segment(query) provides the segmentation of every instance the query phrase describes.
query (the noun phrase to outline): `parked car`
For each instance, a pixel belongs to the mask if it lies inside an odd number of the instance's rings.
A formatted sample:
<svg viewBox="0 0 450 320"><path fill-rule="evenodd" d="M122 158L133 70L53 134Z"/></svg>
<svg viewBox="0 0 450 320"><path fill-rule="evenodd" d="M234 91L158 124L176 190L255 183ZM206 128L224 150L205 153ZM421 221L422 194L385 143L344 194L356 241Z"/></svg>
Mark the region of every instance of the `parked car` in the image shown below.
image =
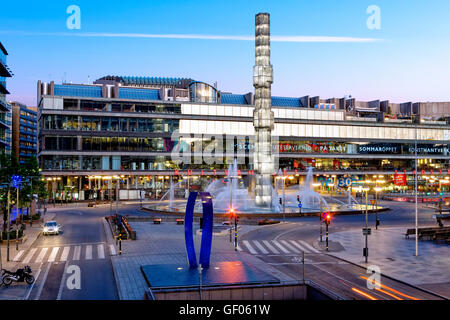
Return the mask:
<svg viewBox="0 0 450 320"><path fill-rule="evenodd" d="M55 221L49 221L45 223L43 227L43 235L54 234L59 235L61 228L61 226Z"/></svg>

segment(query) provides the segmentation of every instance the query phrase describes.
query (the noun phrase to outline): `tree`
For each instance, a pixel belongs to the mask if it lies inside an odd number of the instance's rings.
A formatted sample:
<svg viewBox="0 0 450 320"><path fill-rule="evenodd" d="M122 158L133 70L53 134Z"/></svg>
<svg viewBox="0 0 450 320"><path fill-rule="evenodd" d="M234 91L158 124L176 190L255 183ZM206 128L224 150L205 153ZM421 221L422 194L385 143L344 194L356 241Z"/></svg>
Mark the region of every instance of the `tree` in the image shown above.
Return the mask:
<svg viewBox="0 0 450 320"><path fill-rule="evenodd" d="M24 164L20 165L15 153L8 155L3 152L0 156L0 184L2 187L0 190L1 208L0 209L3 214L4 226L4 230L6 230L7 212L7 201L8 189L10 192L10 201L16 203L17 208L22 208L30 205L32 200L33 194L37 194L40 199L46 198L47 194L45 187L45 182L42 178L36 157L33 157L26 160ZM18 175L22 177L21 189L19 187L19 199L20 203L17 203L17 194L16 190L10 186L13 175Z"/></svg>

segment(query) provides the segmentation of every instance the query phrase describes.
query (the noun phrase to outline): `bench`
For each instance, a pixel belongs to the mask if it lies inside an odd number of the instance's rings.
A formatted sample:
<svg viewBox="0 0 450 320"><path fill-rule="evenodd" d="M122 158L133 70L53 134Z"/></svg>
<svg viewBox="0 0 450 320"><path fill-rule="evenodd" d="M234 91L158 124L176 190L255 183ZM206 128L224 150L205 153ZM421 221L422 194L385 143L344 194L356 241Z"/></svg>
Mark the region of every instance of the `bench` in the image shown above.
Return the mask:
<svg viewBox="0 0 450 320"><path fill-rule="evenodd" d="M450 227L433 227L429 228L419 228L418 231L418 238L421 240L425 238L432 240L431 239L437 234L446 234L450 232ZM411 235L415 235L415 229L407 229L405 236L407 239Z"/></svg>
<svg viewBox="0 0 450 320"><path fill-rule="evenodd" d="M162 220L161 218L154 218L153 221L154 224L161 224Z"/></svg>
<svg viewBox="0 0 450 320"><path fill-rule="evenodd" d="M178 219L176 219L177 226L178 225L183 225L184 223L184 219L180 218Z"/></svg>

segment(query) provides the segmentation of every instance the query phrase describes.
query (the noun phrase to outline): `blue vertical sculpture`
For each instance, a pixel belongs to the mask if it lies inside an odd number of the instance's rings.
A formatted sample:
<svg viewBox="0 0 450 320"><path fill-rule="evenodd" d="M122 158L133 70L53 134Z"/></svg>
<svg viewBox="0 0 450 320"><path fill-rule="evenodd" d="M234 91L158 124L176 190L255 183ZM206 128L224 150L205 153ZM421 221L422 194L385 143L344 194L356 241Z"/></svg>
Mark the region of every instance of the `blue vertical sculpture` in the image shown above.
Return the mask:
<svg viewBox="0 0 450 320"><path fill-rule="evenodd" d="M207 192L201 192L200 194L203 210L203 228L199 262L203 268L208 268L210 264L210 259L212 242L213 220L213 204L211 195ZM193 219L195 203L197 198L198 192L190 192L185 213L185 238L186 250L190 268L197 268L198 266L196 257L193 233Z"/></svg>

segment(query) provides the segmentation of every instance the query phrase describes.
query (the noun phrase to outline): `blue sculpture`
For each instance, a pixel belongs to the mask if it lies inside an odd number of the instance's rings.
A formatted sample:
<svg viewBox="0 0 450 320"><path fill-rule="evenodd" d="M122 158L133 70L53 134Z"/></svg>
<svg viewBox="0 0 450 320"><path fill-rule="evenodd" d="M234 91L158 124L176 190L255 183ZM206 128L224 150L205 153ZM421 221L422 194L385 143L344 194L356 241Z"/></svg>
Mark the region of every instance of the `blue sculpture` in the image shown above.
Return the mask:
<svg viewBox="0 0 450 320"><path fill-rule="evenodd" d="M207 192L200 192L200 196L202 201L203 213L203 226L201 246L199 264L204 268L208 268L210 264L210 259L212 242L213 220L213 211L212 196ZM193 233L193 222L194 208L198 193L199 192L190 192L186 207L185 218L185 238L186 250L190 268L197 268L198 266L196 257Z"/></svg>

